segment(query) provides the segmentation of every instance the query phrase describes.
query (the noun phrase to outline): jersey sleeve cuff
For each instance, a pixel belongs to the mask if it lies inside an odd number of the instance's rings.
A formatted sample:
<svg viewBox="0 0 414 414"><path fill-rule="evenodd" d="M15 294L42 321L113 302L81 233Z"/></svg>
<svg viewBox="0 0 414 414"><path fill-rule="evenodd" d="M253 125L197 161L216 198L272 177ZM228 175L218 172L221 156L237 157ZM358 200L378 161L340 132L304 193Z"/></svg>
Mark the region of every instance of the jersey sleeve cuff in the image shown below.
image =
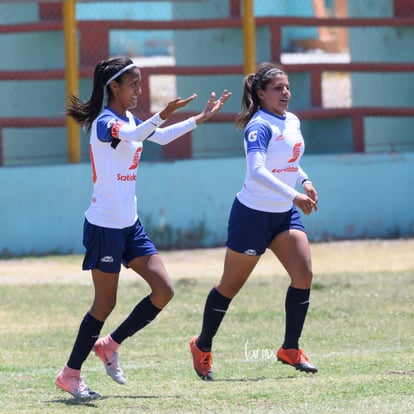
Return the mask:
<svg viewBox="0 0 414 414"><path fill-rule="evenodd" d="M155 126L158 127L162 125L165 121L164 118L163 120L158 112L151 117L149 121Z"/></svg>

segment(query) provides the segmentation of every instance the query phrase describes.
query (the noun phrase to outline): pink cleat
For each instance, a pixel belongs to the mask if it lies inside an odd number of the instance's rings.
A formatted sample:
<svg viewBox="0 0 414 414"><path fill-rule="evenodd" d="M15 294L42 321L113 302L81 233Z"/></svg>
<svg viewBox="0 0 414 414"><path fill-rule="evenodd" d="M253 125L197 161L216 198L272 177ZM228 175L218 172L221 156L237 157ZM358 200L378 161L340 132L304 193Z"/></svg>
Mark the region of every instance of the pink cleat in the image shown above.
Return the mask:
<svg viewBox="0 0 414 414"><path fill-rule="evenodd" d="M107 374L116 382L120 384L125 384L125 378L122 370L119 365L119 355L116 349L120 346L111 338L109 334L108 336L101 338L97 340L94 346L94 351L97 356L103 361Z"/></svg>
<svg viewBox="0 0 414 414"><path fill-rule="evenodd" d="M100 394L95 392L88 388L83 379L80 375L80 370L76 370L65 366L59 373L56 378L55 384L59 388L69 393L79 400L85 401L94 400L100 398L101 396Z"/></svg>

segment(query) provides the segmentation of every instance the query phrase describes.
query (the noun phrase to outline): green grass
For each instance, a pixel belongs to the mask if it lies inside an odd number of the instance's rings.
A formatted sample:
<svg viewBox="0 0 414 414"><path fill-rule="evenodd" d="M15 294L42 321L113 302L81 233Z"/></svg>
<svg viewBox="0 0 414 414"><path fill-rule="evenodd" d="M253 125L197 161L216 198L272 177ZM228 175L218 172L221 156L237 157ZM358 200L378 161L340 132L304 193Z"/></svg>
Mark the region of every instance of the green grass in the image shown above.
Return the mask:
<svg viewBox="0 0 414 414"><path fill-rule="evenodd" d="M88 385L103 395L101 400L79 404L68 394L56 389L54 385L55 376L67 359L81 319L91 302L92 288L87 284L29 284L0 286L0 412L5 413L184 413L316 413L321 414L358 413L414 413L414 270L391 272L318 274L315 280L307 322L300 343L320 371L316 375L304 374L276 361L273 353L281 344L284 328L284 299L288 278L278 276L254 275L234 300L215 340L214 349L214 382L201 382L194 373L188 345L190 337L199 332L205 297L215 281L201 278L175 280L176 293L174 299L152 324L125 342L121 349L121 363L128 381L123 387L111 381L98 359L92 353L84 365L83 374ZM142 281L124 283L121 279L117 306L103 330L104 335L117 325L149 290Z"/></svg>

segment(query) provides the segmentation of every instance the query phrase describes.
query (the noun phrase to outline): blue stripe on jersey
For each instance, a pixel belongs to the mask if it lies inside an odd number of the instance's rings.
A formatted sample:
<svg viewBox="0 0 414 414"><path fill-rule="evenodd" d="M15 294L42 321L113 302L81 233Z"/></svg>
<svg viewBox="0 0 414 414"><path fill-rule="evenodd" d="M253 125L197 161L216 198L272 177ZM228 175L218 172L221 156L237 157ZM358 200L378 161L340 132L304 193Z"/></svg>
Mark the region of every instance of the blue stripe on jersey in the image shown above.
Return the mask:
<svg viewBox="0 0 414 414"><path fill-rule="evenodd" d="M110 108L106 106L103 112L98 116L97 123L97 135L98 139L102 142L111 142L113 138L111 135L111 127L116 120L120 120L128 124L130 122L129 118L121 116ZM133 114L133 118L136 126L143 122L134 115Z"/></svg>
<svg viewBox="0 0 414 414"><path fill-rule="evenodd" d="M254 151L266 152L270 141L272 137L272 130L269 124L263 121L261 122L254 122L248 125L245 131L244 138L246 143L247 153Z"/></svg>

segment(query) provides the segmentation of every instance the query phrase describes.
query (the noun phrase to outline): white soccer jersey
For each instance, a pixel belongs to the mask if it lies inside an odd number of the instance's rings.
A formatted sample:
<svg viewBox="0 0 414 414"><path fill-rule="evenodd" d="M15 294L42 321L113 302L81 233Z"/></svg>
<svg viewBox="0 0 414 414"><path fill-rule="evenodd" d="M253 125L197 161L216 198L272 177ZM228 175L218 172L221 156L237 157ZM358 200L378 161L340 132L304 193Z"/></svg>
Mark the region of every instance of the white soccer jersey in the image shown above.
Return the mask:
<svg viewBox="0 0 414 414"><path fill-rule="evenodd" d="M287 111L284 116L278 116L261 109L255 114L247 125L244 132L244 145L247 161L247 168L242 190L236 195L240 202L252 209L269 212L285 212L292 208L292 202L297 193L295 189L297 181L307 176L298 165L304 151L304 141L300 129L300 120L293 114ZM266 170L272 189L254 176L253 166L248 162L253 152L258 152Z"/></svg>
<svg viewBox="0 0 414 414"><path fill-rule="evenodd" d="M142 141L147 139L161 145L165 145L196 128L197 126L194 116L182 121L163 128L158 127L165 122L158 113L145 121L141 121L128 111L125 117L118 114L108 107L106 107L92 124L90 140L90 155L92 166L94 190L91 203L85 214L87 219L91 223L102 227L113 228L123 228L133 225L138 217L137 211L136 184L137 171L143 147Z"/></svg>
<svg viewBox="0 0 414 414"><path fill-rule="evenodd" d="M106 107L92 124L90 140L90 154L94 187L91 203L85 214L88 221L96 225L109 228L123 228L133 225L137 219L136 193L136 174L142 150L142 142L120 140L113 137L111 129L115 123L120 124L127 123L131 125L137 125L141 122L128 111L126 119Z"/></svg>

